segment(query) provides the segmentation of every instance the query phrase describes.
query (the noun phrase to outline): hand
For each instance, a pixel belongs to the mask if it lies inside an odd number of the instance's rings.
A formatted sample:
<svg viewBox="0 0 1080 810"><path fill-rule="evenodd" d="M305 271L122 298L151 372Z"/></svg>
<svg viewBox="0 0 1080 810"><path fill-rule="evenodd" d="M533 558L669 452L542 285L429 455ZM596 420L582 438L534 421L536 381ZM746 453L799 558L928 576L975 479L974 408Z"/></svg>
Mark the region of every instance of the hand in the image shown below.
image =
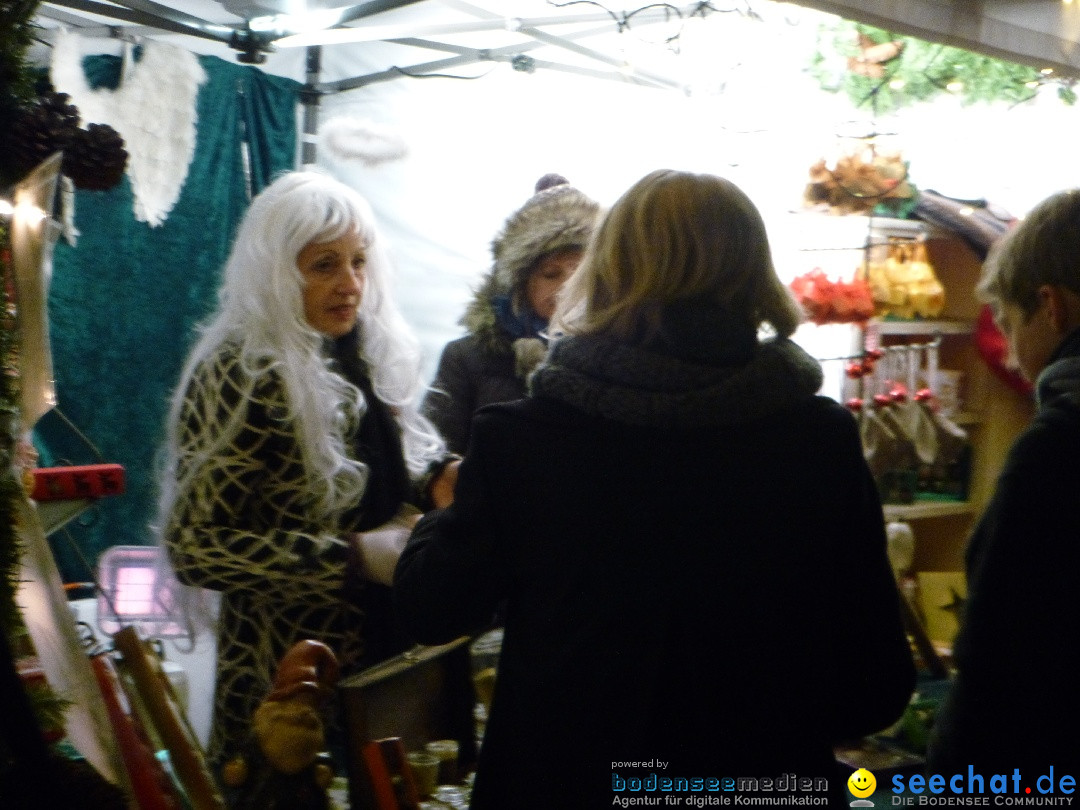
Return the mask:
<svg viewBox="0 0 1080 810"><path fill-rule="evenodd" d="M361 558L361 572L364 578L372 582L389 586L393 584L393 577L397 562L411 533L412 528L420 517L419 513L412 514L400 513L395 518L379 527L360 533L353 533L348 536L349 543L353 543Z"/></svg>
<svg viewBox="0 0 1080 810"><path fill-rule="evenodd" d="M454 460L444 466L437 476L432 482L430 488L430 496L432 504L437 508L445 508L454 502L454 491L456 486L460 464L460 460Z"/></svg>

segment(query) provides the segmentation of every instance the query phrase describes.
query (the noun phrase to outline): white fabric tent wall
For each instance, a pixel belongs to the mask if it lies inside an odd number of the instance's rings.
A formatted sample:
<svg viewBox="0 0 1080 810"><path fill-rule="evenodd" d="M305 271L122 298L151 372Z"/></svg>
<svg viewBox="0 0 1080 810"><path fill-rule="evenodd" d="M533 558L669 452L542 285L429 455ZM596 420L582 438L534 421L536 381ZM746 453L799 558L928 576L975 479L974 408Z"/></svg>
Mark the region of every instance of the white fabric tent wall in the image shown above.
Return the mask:
<svg viewBox="0 0 1080 810"><path fill-rule="evenodd" d="M848 98L823 92L805 70L816 42L816 12L793 10L802 23L755 23L720 14L711 21L721 37L695 67L714 87L723 69L723 93L691 95L545 72L518 74L505 65L462 68L460 75L486 75L474 81L404 78L326 97L321 112L323 122L344 115L397 129L410 149L405 159L372 168L339 160L320 147L319 164L369 197L394 252L401 308L421 339L425 373L429 377L444 343L462 332L456 321L490 260L489 242L508 214L528 198L535 180L548 171L558 171L604 205L610 205L630 184L652 169L664 167L723 174L742 186L764 212L781 273L788 278L812 268L815 257L799 252L801 221L788 212L799 208L809 165L837 147L837 131L853 118L897 135L916 185L960 197L987 198L1020 215L1048 193L1080 183L1074 144L1080 142L1080 109L1067 107L1050 94L1031 104L962 106L950 97L871 123L869 110L854 110ZM376 45L324 48L324 75L328 80L386 69L388 56Z"/></svg>

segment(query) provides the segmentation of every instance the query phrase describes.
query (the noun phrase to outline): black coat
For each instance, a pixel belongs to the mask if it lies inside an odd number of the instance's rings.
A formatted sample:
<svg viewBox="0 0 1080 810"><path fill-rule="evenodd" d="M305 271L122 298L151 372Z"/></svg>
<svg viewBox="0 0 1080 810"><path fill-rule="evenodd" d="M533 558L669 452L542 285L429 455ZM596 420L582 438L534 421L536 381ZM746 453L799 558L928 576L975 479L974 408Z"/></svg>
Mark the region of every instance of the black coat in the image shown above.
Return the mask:
<svg viewBox="0 0 1080 810"><path fill-rule="evenodd" d="M967 772L969 764L978 772L1011 774L1018 767L1027 787L1056 765L1055 782L1062 773L1080 776L1080 599L1080 334L1079 330L1066 339L1037 381L1038 414L1012 446L993 495L969 542L966 559L968 592L961 629L954 644L958 673L948 697L937 718L928 767L931 773Z"/></svg>
<svg viewBox="0 0 1080 810"><path fill-rule="evenodd" d="M451 452L462 454L466 452L469 442L472 417L476 410L485 405L522 398L526 393L525 380L515 372L515 358L508 338L499 343L486 336L468 335L448 343L443 349L434 380L423 402L422 411L438 429Z"/></svg>
<svg viewBox="0 0 1080 810"><path fill-rule="evenodd" d="M708 386L656 419L657 391L632 393L572 378L574 405L559 394L572 344L561 340L534 382L534 398L485 408L477 414L454 505L421 520L398 566L395 600L405 624L425 643L443 642L486 623L497 605L507 599L504 642L492 708L481 752L473 806L482 809L610 807L613 775L631 772L615 763L659 759L670 763L660 775L693 777L779 776L822 777L837 792L831 744L880 729L899 716L912 690L913 667L899 617L898 599L886 557L882 513L851 414L831 400L813 395L821 376L795 386L789 373L748 375L761 400L756 407L743 390L723 405ZM639 369L657 388L672 378Z"/></svg>

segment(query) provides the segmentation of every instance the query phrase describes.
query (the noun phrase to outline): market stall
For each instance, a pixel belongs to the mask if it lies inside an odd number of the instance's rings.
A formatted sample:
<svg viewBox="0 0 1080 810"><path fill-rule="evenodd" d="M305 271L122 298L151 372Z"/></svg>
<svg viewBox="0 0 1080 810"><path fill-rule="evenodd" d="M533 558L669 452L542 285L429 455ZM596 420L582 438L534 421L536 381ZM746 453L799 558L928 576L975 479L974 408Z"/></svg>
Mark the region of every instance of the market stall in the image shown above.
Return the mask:
<svg viewBox="0 0 1080 810"><path fill-rule="evenodd" d="M753 192L774 230L779 263L790 280L810 270L809 250L847 250L850 261L825 268L848 281L892 227L919 231L944 287L944 309L893 319L877 310L873 328L822 341L826 330L808 325L801 337L832 365L839 399L852 399L843 364L866 359L866 350L941 342L939 370L958 372L964 400L951 414L968 439L968 472L938 476L951 497L917 500L909 463L887 496L886 518L910 527L900 579L921 592L915 616L940 654L952 637L964 537L986 501L1007 445L1030 411L1029 399L988 368L974 347L981 315L970 294L980 259L960 231L927 218L907 226L849 211L849 232L827 245L800 198L818 156L834 159L850 128L900 141L912 185L943 190L945 198L990 198L1020 212L1067 177L1025 186L1020 178L1053 172L1056 148L1038 148L1033 132L1071 142L1066 96L1077 73L1075 6L1056 2L983 4L978 17L964 4L804 3L904 35L970 48L1040 69L1028 103L1001 102L990 112L941 97L928 112L892 115L881 106L826 91L806 65L818 34L816 13L778 4L744 9L691 4L624 11L525 4L513 14L456 2L365 3L337 11L307 32L254 24L279 10L234 3L108 6L71 1L38 9L47 48L37 47L59 93L24 130L36 134L48 126L106 124L124 136L127 173L116 186L73 188L58 212L49 305L59 410L43 409L35 430L43 467L120 462L128 473L123 497L100 499L50 539L59 580L85 583L97 574L96 560L108 547L147 545L155 500L153 473L164 405L196 322L207 312L235 225L249 200L278 170L300 164L318 164L368 197L393 244L405 316L420 336L429 375L445 342L461 333L456 322L487 259L488 242L505 213L522 202L536 177L556 169L606 203L644 172L664 163L731 176ZM1023 154L1025 166L957 164L981 140L987 154ZM986 136L995 115L1021 119L1004 144ZM956 116L951 144L940 143L942 112ZM907 387L943 389L947 373ZM895 56L860 64L884 65L881 79L898 66ZM205 724L208 706L191 712ZM858 392L868 409L874 393ZM849 70L851 56L833 55Z"/></svg>

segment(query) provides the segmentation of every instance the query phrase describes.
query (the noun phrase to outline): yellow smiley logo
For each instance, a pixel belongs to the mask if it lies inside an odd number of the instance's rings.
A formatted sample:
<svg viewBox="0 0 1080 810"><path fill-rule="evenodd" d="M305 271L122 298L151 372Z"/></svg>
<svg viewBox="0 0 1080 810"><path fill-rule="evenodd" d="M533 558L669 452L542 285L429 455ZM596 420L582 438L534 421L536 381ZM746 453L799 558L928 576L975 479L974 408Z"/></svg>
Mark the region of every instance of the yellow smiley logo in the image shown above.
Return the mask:
<svg viewBox="0 0 1080 810"><path fill-rule="evenodd" d="M849 791L855 796L859 798L865 798L873 794L876 788L876 779L873 774L864 768L860 768L850 775L847 783Z"/></svg>

